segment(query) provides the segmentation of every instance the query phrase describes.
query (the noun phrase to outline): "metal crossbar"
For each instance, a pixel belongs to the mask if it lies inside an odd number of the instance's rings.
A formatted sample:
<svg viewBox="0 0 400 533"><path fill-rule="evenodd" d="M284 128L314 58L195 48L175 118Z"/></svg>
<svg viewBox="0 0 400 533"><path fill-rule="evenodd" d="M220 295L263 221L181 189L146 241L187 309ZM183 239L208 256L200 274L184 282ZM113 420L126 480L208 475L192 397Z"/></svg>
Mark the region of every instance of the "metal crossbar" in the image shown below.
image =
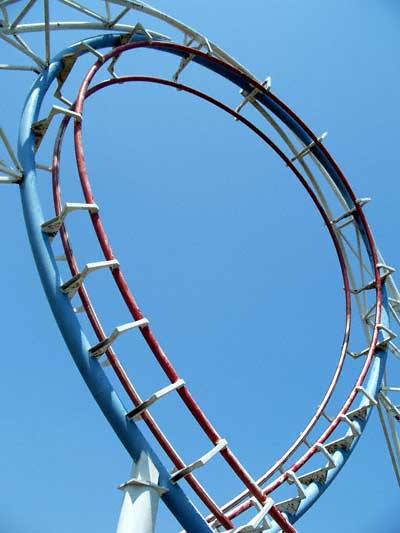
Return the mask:
<svg viewBox="0 0 400 533"><path fill-rule="evenodd" d="M142 318L142 319L119 326L114 329L110 336L105 339L94 346L89 350L90 354L94 357L99 357L105 353L108 349L115 341L119 337L126 332L137 328L141 329L148 326L149 322L147 318ZM109 264L104 266L110 266Z"/></svg>
<svg viewBox="0 0 400 533"><path fill-rule="evenodd" d="M184 386L185 382L182 378L173 383L161 389L152 395L146 400L144 401L126 415L128 419L136 421L140 419L142 414L146 410L160 399L172 392Z"/></svg>
<svg viewBox="0 0 400 533"><path fill-rule="evenodd" d="M240 91L240 94L245 97L244 98L242 102L235 109L236 113L238 113L242 110L244 106L250 102L253 103L256 96L260 93L260 89L256 86L252 91L248 92L243 90ZM262 83L261 85L265 88L266 92L270 90L272 85L272 80L271 76L268 76Z"/></svg>
<svg viewBox="0 0 400 533"><path fill-rule="evenodd" d="M51 122L54 117L59 114L63 114L71 117L80 122L82 118L80 114L70 109L63 108L54 104L47 118L38 121L32 125L32 130L34 134L35 138L35 150L37 151L39 148L43 138L46 133Z"/></svg>
<svg viewBox="0 0 400 533"><path fill-rule="evenodd" d="M303 148L303 149L290 159L292 163L293 162L299 159L301 159L311 152L312 148L316 145L316 141L312 141L310 144ZM324 133L320 135L317 139L318 142L322 142L327 136L329 132L324 132Z"/></svg>
<svg viewBox="0 0 400 533"><path fill-rule="evenodd" d="M252 498L251 501L253 505L257 508L259 512L245 525L239 527L235 529L233 533L253 533L265 531L271 529L271 524L267 518L269 512L274 504L273 498L267 498L263 505L259 502Z"/></svg>
<svg viewBox="0 0 400 533"><path fill-rule="evenodd" d="M81 287L84 281L89 274L98 270L106 268L114 269L119 267L119 263L115 258L114 260L102 261L90 263L87 263L82 271L60 286L61 291L68 295L69 298L72 298L80 287Z"/></svg>
<svg viewBox="0 0 400 533"><path fill-rule="evenodd" d="M188 465L172 474L170 479L172 483L175 483L186 476L194 470L198 469L206 464L220 452L228 446L226 439L221 439L212 449L200 458Z"/></svg>
<svg viewBox="0 0 400 533"><path fill-rule="evenodd" d="M91 213L97 213L99 210L97 204L75 203L67 202L59 215L47 221L42 224L42 231L47 234L52 238L56 235L63 224L68 214L75 211L87 211Z"/></svg>

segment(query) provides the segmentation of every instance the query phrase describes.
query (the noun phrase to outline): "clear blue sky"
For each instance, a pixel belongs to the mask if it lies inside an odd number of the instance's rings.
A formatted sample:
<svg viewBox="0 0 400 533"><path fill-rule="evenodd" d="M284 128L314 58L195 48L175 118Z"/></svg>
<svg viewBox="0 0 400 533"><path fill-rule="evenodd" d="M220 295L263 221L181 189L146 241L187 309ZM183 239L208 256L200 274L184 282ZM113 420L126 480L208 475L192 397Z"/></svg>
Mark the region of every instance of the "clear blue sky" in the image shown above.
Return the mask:
<svg viewBox="0 0 400 533"><path fill-rule="evenodd" d="M283 166L256 138L229 117L190 97L167 88L129 86L109 89L88 104L85 137L93 185L112 244L145 315L149 317L160 342L215 425L254 476L262 475L299 433L324 393L338 356L343 326L343 298L337 261L323 225L302 189ZM372 196L366 212L379 247L390 265L399 266L398 178L400 49L400 5L394 0L303 1L255 0L250 3L159 0L153 4L203 32L261 79L271 74L274 90L318 135L328 129L327 146L346 174L358 197ZM24 226L17 187L2 187L0 216L3 256L0 268L3 307L2 332L3 367L0 394L2 437L0 447L0 530L9 533L107 533L115 530L121 501L117 486L129 477L130 460L100 412L74 366L50 312L34 266ZM376 533L396 533L398 490L375 412L351 460L328 491L297 525L301 533ZM120 344L124 361L144 397L164 383L139 339L134 336ZM10 97L1 99L1 123L15 139L20 110L33 75L0 73L2 86ZM206 451L188 429L182 414L181 427L172 429L171 436L188 463ZM145 52L132 62L132 73L171 73L172 59ZM91 281L101 310L107 311L104 321L107 332L127 319L125 312L101 293L101 281ZM223 503L235 490L223 476L207 480L214 496ZM169 533L180 529L164 508L160 509L159 531ZM79 189L65 182L77 180L66 157L64 182L73 202ZM173 402L158 410L167 425L181 413ZM165 27L138 16L145 27L165 32ZM40 189L46 194L50 177L42 173ZM59 39L65 45L78 39L72 34Z"/></svg>

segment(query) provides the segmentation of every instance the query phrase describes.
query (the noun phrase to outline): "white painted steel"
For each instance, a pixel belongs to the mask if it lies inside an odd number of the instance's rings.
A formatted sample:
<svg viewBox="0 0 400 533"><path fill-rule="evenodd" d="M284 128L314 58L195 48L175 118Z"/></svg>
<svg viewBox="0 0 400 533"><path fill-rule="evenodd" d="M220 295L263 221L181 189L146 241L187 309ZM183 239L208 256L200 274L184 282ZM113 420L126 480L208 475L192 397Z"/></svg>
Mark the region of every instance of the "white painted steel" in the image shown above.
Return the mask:
<svg viewBox="0 0 400 533"><path fill-rule="evenodd" d="M121 485L120 489L124 491L123 501L117 528L117 533L154 533L157 513L160 496L165 490L158 486L159 473L150 458L146 453L142 452L137 462L132 465L131 479L127 482Z"/></svg>
<svg viewBox="0 0 400 533"><path fill-rule="evenodd" d="M146 400L139 405L127 415L129 419L136 421L140 419L143 412L159 400L170 393L184 386L185 382L182 378L173 383L161 389L152 395Z"/></svg>
<svg viewBox="0 0 400 533"><path fill-rule="evenodd" d="M381 402L378 402L377 409L378 409L379 417L389 453L391 461L395 474L397 481L400 487L400 451L398 446L399 442L398 432L389 432L387 421L385 419L385 413L388 418L390 416ZM391 431L393 426L391 424Z"/></svg>
<svg viewBox="0 0 400 533"><path fill-rule="evenodd" d="M119 267L119 263L115 258L114 260L94 262L92 263L87 263L82 271L78 274L60 286L60 290L65 293L71 298L73 297L88 275L91 273L101 269L108 268L113 269Z"/></svg>
<svg viewBox="0 0 400 533"><path fill-rule="evenodd" d="M104 354L117 338L126 332L133 329L138 328L142 328L148 326L149 322L147 318L142 318L142 319L119 326L115 328L109 337L102 341L97 344L90 349L90 354L94 357L98 357Z"/></svg>
<svg viewBox="0 0 400 533"><path fill-rule="evenodd" d="M339 419L346 423L349 426L353 436L355 437L360 435L361 433L359 428L357 424L356 424L345 414L340 414L339 417Z"/></svg>
<svg viewBox="0 0 400 533"><path fill-rule="evenodd" d="M175 483L193 471L205 465L222 450L227 447L227 442L225 439L221 439L210 451L205 454L200 458L187 466L175 472L171 476L171 482Z"/></svg>
<svg viewBox="0 0 400 533"><path fill-rule="evenodd" d="M88 211L92 213L97 213L99 210L98 205L94 204L77 203L67 202L59 215L47 221L42 224L42 231L48 234L52 235L57 233L63 224L65 219L69 213L76 211Z"/></svg>
<svg viewBox="0 0 400 533"><path fill-rule="evenodd" d="M316 145L315 141L313 141L308 145L306 146L299 152L294 156L291 159L292 162L302 158L310 153L312 148ZM321 142L327 137L328 133L329 132L325 132L320 136L318 137L318 141Z"/></svg>
<svg viewBox="0 0 400 533"><path fill-rule="evenodd" d="M235 110L238 113L242 110L245 105L250 102L253 102L255 97L260 91L260 89L256 88L249 93L245 91L240 91L240 94L244 96L244 97L243 101L239 104ZM262 86L267 90L270 90L272 84L272 80L270 75L262 82Z"/></svg>
<svg viewBox="0 0 400 533"><path fill-rule="evenodd" d="M259 511L256 516L245 525L235 529L233 533L253 533L258 532L267 531L271 528L271 524L266 516L274 504L274 500L268 497L264 505L262 505L256 500L252 499L253 504Z"/></svg>
<svg viewBox="0 0 400 533"><path fill-rule="evenodd" d="M326 446L321 443L317 443L316 446L319 451L323 454L328 461L328 468L335 468L336 466L336 464L334 460L332 455L330 454L326 448Z"/></svg>

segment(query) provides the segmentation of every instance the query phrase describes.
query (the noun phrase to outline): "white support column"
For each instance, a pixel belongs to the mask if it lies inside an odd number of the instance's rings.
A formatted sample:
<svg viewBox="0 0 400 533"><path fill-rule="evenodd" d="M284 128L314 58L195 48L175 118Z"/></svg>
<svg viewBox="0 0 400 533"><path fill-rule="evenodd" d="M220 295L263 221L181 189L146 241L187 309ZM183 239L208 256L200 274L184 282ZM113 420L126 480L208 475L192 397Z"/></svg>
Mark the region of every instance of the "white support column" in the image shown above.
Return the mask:
<svg viewBox="0 0 400 533"><path fill-rule="evenodd" d="M124 493L121 511L117 528L117 533L154 533L159 500L161 495L166 491L158 485L159 473L149 456L144 452L142 452L138 461L134 463L132 468L131 479L119 487Z"/></svg>

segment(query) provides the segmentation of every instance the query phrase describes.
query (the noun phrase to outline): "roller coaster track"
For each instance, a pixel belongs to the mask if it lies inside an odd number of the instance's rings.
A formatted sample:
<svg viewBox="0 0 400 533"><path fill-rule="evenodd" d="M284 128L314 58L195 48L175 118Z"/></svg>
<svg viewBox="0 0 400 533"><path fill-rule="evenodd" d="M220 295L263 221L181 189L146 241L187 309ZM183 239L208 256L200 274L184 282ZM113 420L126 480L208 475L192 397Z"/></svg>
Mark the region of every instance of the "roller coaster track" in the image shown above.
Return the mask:
<svg viewBox="0 0 400 533"><path fill-rule="evenodd" d="M93 396L133 460L137 462L143 452L149 455L158 472L157 487L162 499L186 531L295 532L294 524L314 504L335 478L355 448L374 406L378 407L394 468L399 481L399 447L395 424L400 415L392 397L397 391L384 371L388 355L399 358L394 329L399 325L400 296L392 278L394 269L386 264L376 248L363 208L369 199L356 197L343 173L323 144L326 133L318 137L272 91L270 77L261 84L242 66L206 37L176 20L140 2L126 1L104 2L105 13L72 1L60 2L88 19L71 22L51 22L49 2L43 1L43 21L23 23L38 1L23 2L17 17L11 20L8 9L15 1L0 1L3 16L0 38L23 55L28 63L0 65L3 70L25 70L38 76L28 96L21 121L17 156L2 129L1 137L11 165L1 163L2 183L18 184L29 237L39 274L55 318L71 353ZM140 84L158 85L188 93L223 111L247 128L278 156L303 186L321 217L334 246L342 275L345 299L345 327L337 365L326 393L300 435L280 458L258 479L253 478L236 456L230 445L209 420L155 337L148 318L144 317L123 274L123 266L113 254L89 178L82 141L86 100L115 85ZM178 396L209 441L209 451L187 464L151 413L151 406L172 393ZM141 398L117 353L114 342L125 333L141 336L165 374L166 384L146 399ZM84 282L99 270L108 270L114 283L115 296L125 303L130 320L106 333ZM243 490L223 505L217 504L195 475L199 468L211 468L217 455L225 461L227 470L242 482ZM169 79L143 75L117 73L122 57L129 60L141 48L156 54L177 56L178 66ZM235 110L221 99L179 81L181 74L193 65L227 80L240 90L240 99ZM88 220L82 224L82 233L94 231L103 255L101 259L91 257L81 266L73 251L73 229L69 233L67 223L77 210L85 212ZM63 142L71 125L76 163L83 199L63 198L61 165ZM137 12L152 16L183 34L183 45L127 19ZM332 396L344 373L345 362L351 360L357 370L357 378L336 413L330 412ZM53 55L51 35L61 30L105 31L99 36L89 36ZM46 220L37 186L37 172L51 171L54 215ZM72 77L82 57L93 56L93 63L80 83L75 97L70 100L63 94L64 83ZM52 163L48 166L38 163L43 139L48 141L51 134L50 124L57 120L59 124L53 143ZM44 37L44 57L32 50L20 36L39 31ZM354 346L349 341L353 322L359 323L365 334L366 345ZM209 512L202 517L183 490L186 482ZM126 407L114 390L107 374L113 371L131 404ZM163 457L156 453L139 428L143 422L163 450ZM97 339L92 345L79 318L85 315ZM245 116L249 107L265 120L262 129ZM41 105L51 89L59 102L46 111ZM63 279L58 265L67 262L71 277ZM64 250L63 256L55 255L54 244L59 236ZM272 139L269 129L281 139L279 146ZM172 462L174 470L169 472L165 460ZM312 462L319 462L318 468L309 469Z"/></svg>

